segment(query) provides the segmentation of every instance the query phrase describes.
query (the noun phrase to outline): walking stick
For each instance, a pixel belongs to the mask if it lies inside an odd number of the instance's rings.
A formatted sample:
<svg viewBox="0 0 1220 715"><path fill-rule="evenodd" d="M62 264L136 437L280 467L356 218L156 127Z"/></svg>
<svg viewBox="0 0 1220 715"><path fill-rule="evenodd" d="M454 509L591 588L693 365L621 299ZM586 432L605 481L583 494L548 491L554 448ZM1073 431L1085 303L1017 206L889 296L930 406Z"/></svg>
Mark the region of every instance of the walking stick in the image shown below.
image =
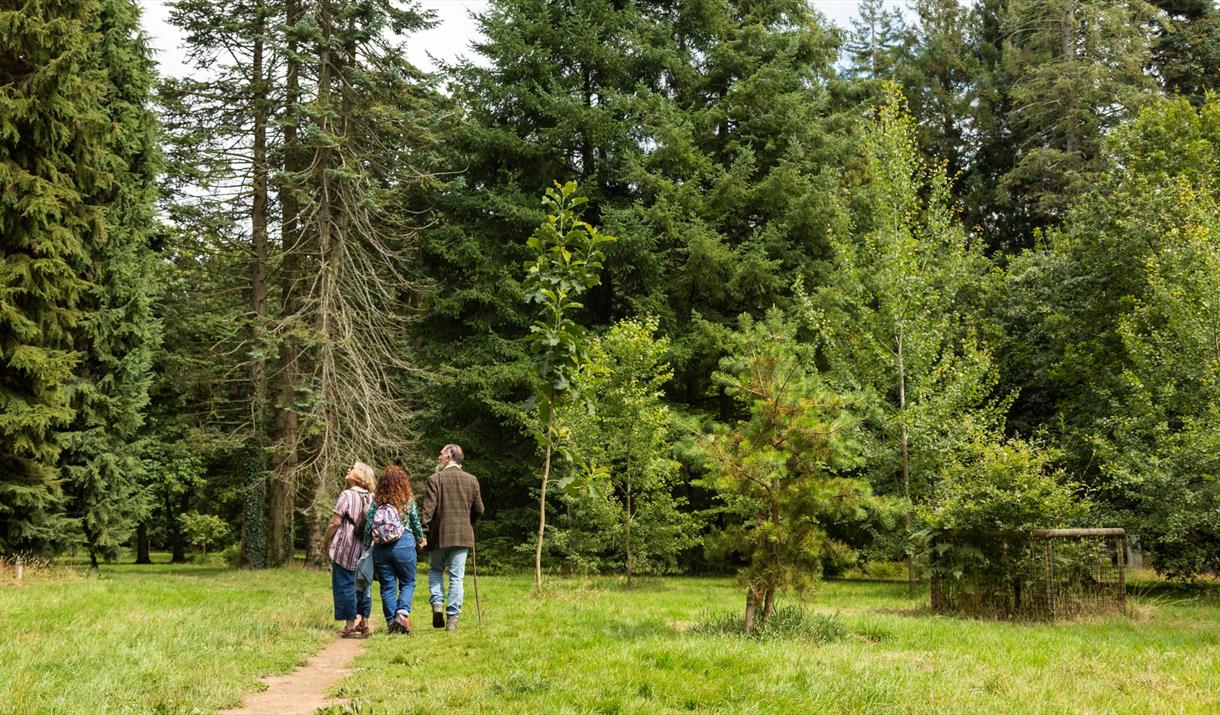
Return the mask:
<svg viewBox="0 0 1220 715"><path fill-rule="evenodd" d="M481 627L481 606L479 597L477 567L477 538L474 538L472 548L472 567L474 592L476 604L477 624Z"/></svg>

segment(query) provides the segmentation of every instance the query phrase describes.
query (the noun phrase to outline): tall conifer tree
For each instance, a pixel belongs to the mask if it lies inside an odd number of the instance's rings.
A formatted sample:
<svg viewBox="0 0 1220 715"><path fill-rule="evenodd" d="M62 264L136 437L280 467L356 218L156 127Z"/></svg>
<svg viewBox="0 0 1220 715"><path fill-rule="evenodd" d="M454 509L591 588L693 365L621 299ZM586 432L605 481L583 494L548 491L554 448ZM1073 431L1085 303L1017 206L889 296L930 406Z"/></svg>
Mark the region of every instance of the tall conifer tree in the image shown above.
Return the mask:
<svg viewBox="0 0 1220 715"><path fill-rule="evenodd" d="M1034 228L1057 224L1098 171L1102 137L1156 95L1155 83L1145 69L1150 60L1149 26L1155 11L1145 0L984 0L977 8L981 23L978 50L985 67L977 89L982 161L976 169L981 176L971 184L978 193L972 201L973 219L990 230L992 246L1012 249L1032 245Z"/></svg>
<svg viewBox="0 0 1220 715"><path fill-rule="evenodd" d="M100 41L95 50L99 77L104 79L102 103L112 128L107 137L109 183L93 197L104 209L104 233L91 235L89 277L91 284L81 300L82 318L73 336L81 357L71 389L75 418L66 430L60 464L69 499L68 514L79 521L94 567L99 556L113 557L118 547L128 539L145 507L142 491L143 464L135 445L148 401L152 358L160 339L160 326L152 315L153 259L150 244L154 231L155 175L159 164L158 131L149 105L153 74L149 51L140 31L138 7L129 0L108 0L100 3L91 28Z"/></svg>
<svg viewBox="0 0 1220 715"><path fill-rule="evenodd" d="M858 79L879 80L895 79L903 59L906 32L901 11L895 7L886 7L886 0L861 0L857 6L857 16L851 20L851 30L844 47L850 77Z"/></svg>
<svg viewBox="0 0 1220 715"><path fill-rule="evenodd" d="M151 78L147 49L138 36L136 7L125 0L99 2L29 3L19 9L0 11L2 70L0 101L0 228L5 236L0 349L4 362L2 419L4 475L0 480L0 513L4 514L0 548L48 548L80 533L63 522L63 507L84 524L91 547L104 550L115 545L131 526L139 467L127 454L146 400L149 355L156 340L156 323L149 318L148 237L151 226L151 180L156 158L154 125L144 106ZM60 504L61 477L67 477L71 502Z"/></svg>
<svg viewBox="0 0 1220 715"><path fill-rule="evenodd" d="M485 39L475 46L489 64L463 63L449 69L455 95L471 119L454 137L452 167L463 172L440 198L445 224L425 234L424 259L441 284L424 323L433 361L457 366L452 389L432 395L428 412L464 426L458 440L491 460L487 468L508 484L528 488L532 477L520 467L533 459L517 405L526 398L524 354L515 339L525 333L526 317L511 307L525 257L504 236L526 234L542 217L535 198L556 179L578 178L590 197L588 218L619 238L608 251L602 284L589 292L581 323L603 325L640 312L659 315L663 332L673 336L674 397L715 409L732 409L731 401L708 396L709 376L723 349L689 320L694 312L727 324L743 311L759 312L783 297L795 273L814 279L816 262L827 255L826 229L831 213L822 198L834 181L830 167L842 159L844 143L834 127L827 84L836 76L837 36L800 0L692 3L580 0L574 3L495 1L480 22Z"/></svg>
<svg viewBox="0 0 1220 715"><path fill-rule="evenodd" d="M95 2L83 1L64 3L33 2L0 10L0 123L0 232L5 236L0 256L0 519L0 551L44 547L68 527L58 520L61 492L56 464L61 446L56 432L72 418L68 386L78 355L73 349L72 332L79 318L78 303L89 284L80 277L88 261L88 240L104 226L103 208L88 200L104 179L109 124L102 105L105 78L95 65L92 51L99 39L90 33L96 12Z"/></svg>

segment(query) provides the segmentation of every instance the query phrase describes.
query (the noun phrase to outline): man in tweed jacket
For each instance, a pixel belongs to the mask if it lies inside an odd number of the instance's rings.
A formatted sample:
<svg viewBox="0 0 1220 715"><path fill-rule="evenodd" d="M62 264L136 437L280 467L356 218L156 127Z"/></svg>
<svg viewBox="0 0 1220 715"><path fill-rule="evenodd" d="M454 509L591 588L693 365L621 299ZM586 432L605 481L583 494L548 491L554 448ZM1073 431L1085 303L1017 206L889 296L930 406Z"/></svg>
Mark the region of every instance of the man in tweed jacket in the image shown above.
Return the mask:
<svg viewBox="0 0 1220 715"><path fill-rule="evenodd" d="M430 551L429 585L434 627L456 630L463 599L463 582L466 559L474 544L474 523L484 511L478 479L461 469L465 457L462 450L457 444L446 444L438 456L440 468L429 478L422 502L420 517ZM446 570L449 574L448 605L446 609L443 587L443 575Z"/></svg>

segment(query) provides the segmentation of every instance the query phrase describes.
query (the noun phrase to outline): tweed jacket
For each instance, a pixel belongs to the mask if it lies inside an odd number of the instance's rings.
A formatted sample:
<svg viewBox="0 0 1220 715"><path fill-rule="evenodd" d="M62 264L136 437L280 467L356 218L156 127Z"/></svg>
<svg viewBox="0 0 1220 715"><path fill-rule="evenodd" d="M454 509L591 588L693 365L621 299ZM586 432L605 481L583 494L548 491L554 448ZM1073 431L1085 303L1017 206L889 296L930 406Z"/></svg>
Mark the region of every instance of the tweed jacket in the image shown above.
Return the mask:
<svg viewBox="0 0 1220 715"><path fill-rule="evenodd" d="M435 472L429 479L421 505L420 518L428 540L427 546L428 550L453 547L474 547L473 524L484 511L478 480L455 464L451 464Z"/></svg>

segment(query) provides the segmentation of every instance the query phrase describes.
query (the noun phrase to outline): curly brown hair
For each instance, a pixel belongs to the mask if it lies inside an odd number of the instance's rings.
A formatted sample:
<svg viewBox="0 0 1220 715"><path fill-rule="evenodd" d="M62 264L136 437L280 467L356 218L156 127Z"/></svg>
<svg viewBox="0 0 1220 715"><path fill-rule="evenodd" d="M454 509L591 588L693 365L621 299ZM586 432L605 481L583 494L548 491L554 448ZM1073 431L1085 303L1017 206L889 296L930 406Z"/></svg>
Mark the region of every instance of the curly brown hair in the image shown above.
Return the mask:
<svg viewBox="0 0 1220 715"><path fill-rule="evenodd" d="M403 509L414 497L409 478L404 469L396 465L391 465L383 469L379 478L375 494L375 501L380 505L390 504L399 510Z"/></svg>

